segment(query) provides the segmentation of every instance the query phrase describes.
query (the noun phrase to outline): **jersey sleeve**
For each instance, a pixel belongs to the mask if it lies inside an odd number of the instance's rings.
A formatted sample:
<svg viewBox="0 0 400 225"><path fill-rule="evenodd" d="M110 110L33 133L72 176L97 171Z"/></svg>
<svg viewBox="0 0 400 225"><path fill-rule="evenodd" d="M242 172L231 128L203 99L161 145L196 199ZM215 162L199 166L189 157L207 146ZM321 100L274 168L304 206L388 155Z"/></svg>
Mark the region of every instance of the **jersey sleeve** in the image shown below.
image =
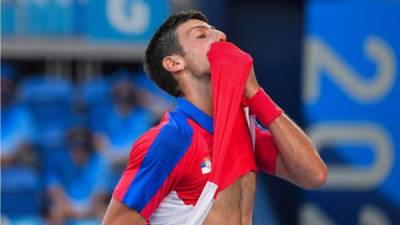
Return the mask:
<svg viewBox="0 0 400 225"><path fill-rule="evenodd" d="M167 124L160 129L158 133L152 132L147 133L140 138L133 146L127 166L123 173L121 178L113 193L113 197L130 208L138 212L147 221L151 215L158 207L162 201L174 188L181 176L180 172L177 168L178 164L191 144L191 133L186 130L178 128L172 124Z"/></svg>
<svg viewBox="0 0 400 225"><path fill-rule="evenodd" d="M278 150L275 144L272 136L269 131L263 129L257 126L256 129L256 140L255 151L257 168L260 170L265 172L271 175L275 175L276 162L277 160L278 154Z"/></svg>

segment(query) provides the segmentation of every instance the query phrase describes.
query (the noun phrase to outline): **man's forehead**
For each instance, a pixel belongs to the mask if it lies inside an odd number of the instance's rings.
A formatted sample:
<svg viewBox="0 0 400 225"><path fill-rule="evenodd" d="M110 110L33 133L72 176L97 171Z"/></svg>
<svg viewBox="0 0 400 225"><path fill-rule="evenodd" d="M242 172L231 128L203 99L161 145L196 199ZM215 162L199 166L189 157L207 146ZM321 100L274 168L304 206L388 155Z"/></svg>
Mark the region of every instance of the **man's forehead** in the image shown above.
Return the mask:
<svg viewBox="0 0 400 225"><path fill-rule="evenodd" d="M208 28L212 27L207 23L203 21L196 19L191 19L181 24L177 29L177 33L186 33L193 29L197 27L210 27Z"/></svg>

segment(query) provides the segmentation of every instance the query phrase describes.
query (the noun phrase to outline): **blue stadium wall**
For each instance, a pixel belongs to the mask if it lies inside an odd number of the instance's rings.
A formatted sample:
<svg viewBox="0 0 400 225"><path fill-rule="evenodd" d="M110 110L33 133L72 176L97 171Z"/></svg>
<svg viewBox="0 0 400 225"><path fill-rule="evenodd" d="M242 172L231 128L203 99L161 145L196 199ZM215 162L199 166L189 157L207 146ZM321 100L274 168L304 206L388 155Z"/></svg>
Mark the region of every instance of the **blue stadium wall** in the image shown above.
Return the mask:
<svg viewBox="0 0 400 225"><path fill-rule="evenodd" d="M329 175L327 183L316 191L304 193L300 211L300 225L342 225L369 224L396 225L400 224L400 99L400 1L309 1L306 5L303 68L302 97L304 114L308 128L308 132L329 167Z"/></svg>

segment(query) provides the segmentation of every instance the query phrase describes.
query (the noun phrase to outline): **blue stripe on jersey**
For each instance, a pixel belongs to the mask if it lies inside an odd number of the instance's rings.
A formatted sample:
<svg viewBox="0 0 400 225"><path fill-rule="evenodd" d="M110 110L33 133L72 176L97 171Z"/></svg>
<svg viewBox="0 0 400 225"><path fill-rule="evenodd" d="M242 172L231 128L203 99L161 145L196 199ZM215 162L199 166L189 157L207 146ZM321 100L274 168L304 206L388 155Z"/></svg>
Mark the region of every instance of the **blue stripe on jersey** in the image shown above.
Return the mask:
<svg viewBox="0 0 400 225"><path fill-rule="evenodd" d="M178 104L176 108L178 111L182 111L188 115L190 117L202 127L209 133L213 133L213 118L209 116L194 105L194 104L187 100L179 96L178 100Z"/></svg>
<svg viewBox="0 0 400 225"><path fill-rule="evenodd" d="M187 122L187 118L184 114L177 112L170 112L169 115L168 123L163 126L147 152L137 173L129 187L122 201L129 207L141 212L152 198L159 190L165 182L172 171L189 148L192 142L193 129Z"/></svg>

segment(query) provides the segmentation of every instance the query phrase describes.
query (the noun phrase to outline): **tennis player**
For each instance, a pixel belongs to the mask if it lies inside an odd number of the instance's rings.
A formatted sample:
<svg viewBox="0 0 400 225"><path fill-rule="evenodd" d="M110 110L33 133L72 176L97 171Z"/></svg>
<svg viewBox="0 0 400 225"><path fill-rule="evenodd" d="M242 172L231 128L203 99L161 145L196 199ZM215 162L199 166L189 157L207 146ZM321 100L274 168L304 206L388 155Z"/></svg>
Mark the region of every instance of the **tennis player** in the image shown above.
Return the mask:
<svg viewBox="0 0 400 225"><path fill-rule="evenodd" d="M198 216L194 211L204 187L217 162L212 162L213 144L213 98L211 90L210 63L208 56L211 44L227 41L225 34L208 24L208 19L199 11L186 11L173 14L161 25L150 41L145 56L145 68L150 78L161 88L176 98L178 103L175 110L166 113L160 123L141 136L133 145L128 164L114 192L103 222L104 225L138 225L142 224L179 225L187 224L189 219ZM200 224L213 225L252 225L253 204L256 186L256 171L263 171L286 180L305 189L315 188L323 184L327 177L327 169L309 138L293 121L289 119L258 84L252 68L245 85L244 96L250 110L265 129L255 127L255 151L240 158L241 166L237 180L219 192L208 214ZM224 56L227 60L234 55L238 48L228 49L231 54ZM224 69L235 68L235 65L226 65Z"/></svg>

